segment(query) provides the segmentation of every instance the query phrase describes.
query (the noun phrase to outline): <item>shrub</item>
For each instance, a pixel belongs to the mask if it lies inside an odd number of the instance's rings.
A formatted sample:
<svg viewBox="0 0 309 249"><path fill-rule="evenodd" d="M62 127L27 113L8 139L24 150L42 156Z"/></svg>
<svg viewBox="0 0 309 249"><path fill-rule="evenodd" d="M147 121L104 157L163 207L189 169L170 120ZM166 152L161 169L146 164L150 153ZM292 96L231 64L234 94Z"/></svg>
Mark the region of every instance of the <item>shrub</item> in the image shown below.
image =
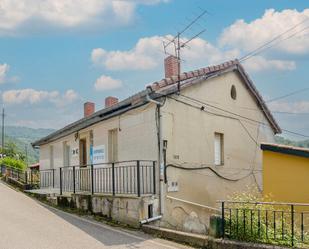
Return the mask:
<svg viewBox="0 0 309 249"><path fill-rule="evenodd" d="M7 157L0 159L0 163L1 165L5 165L5 166L17 169L24 170L26 169L26 165L23 161L8 157Z"/></svg>
<svg viewBox="0 0 309 249"><path fill-rule="evenodd" d="M225 229L226 237L237 240L242 241L262 243L281 245L290 246L292 241L292 236L291 232L292 228L291 223L291 205L277 205L272 201L270 196L266 196L262 197L258 190L254 188L249 188L247 192L237 193L229 197L229 200L234 201L234 203L226 203L225 208ZM299 240L301 236L300 229L301 227L298 218L300 213L295 211L294 212L294 217L295 221L294 228L294 245L304 246L307 243L309 238L306 232L304 234L304 241Z"/></svg>

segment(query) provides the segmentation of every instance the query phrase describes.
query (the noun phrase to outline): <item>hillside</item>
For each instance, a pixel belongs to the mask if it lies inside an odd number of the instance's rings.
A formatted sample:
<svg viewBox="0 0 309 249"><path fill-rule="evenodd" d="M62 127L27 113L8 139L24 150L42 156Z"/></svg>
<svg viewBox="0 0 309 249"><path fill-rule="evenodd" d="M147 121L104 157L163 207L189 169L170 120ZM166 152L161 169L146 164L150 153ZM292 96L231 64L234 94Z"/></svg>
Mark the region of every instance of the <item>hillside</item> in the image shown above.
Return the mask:
<svg viewBox="0 0 309 249"><path fill-rule="evenodd" d="M285 138L280 136L276 136L275 139L276 143L281 144L293 146L300 147L309 148L309 139L300 141L295 141L288 139Z"/></svg>
<svg viewBox="0 0 309 249"><path fill-rule="evenodd" d="M28 160L29 164L31 164L37 162L39 158L39 151L32 148L31 143L38 139L47 135L54 131L55 130L49 129L40 129L42 128L37 129L25 127L10 126L6 126L5 129L5 142L6 144L10 142L11 142L15 143L17 147L20 152L26 153L26 149L27 147ZM0 133L0 140L2 136L1 130Z"/></svg>

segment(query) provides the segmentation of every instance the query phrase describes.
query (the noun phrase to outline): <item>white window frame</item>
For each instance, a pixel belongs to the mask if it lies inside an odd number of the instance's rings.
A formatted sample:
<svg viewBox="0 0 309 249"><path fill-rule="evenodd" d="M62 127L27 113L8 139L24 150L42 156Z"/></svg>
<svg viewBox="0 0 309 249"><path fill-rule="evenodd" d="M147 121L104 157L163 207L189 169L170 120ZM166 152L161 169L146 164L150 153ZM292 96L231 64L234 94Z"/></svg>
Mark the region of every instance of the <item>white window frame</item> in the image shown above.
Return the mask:
<svg viewBox="0 0 309 249"><path fill-rule="evenodd" d="M214 135L214 163L216 166L220 166L224 165L224 135L223 133L215 132Z"/></svg>

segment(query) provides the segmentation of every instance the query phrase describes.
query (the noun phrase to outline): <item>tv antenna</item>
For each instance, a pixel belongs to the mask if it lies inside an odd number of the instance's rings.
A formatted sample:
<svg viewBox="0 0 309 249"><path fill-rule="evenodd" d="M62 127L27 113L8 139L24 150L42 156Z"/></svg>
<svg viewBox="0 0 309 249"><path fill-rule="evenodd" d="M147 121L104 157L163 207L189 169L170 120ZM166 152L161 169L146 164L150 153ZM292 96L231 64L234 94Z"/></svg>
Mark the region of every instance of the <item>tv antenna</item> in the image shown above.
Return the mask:
<svg viewBox="0 0 309 249"><path fill-rule="evenodd" d="M163 41L163 46L165 54L175 56L178 62L178 78L177 87L179 93L180 91L180 69L181 53L181 49L185 48L190 48L188 45L191 41L199 36L207 30L203 29L184 42L181 41L181 36L195 24L205 15L208 13L207 10L201 10L203 11L199 14L187 25L172 38L171 39L167 38L164 39L168 40L167 42ZM174 45L174 51L175 55L172 54L167 52L168 47L172 45Z"/></svg>

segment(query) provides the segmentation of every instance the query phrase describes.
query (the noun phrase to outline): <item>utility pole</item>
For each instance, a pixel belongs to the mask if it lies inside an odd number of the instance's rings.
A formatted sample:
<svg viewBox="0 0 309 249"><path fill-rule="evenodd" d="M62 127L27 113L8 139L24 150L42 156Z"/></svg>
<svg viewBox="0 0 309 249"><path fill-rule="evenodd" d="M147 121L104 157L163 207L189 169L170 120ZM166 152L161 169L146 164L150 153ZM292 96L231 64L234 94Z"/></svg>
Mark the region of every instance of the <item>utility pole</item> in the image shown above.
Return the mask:
<svg viewBox="0 0 309 249"><path fill-rule="evenodd" d="M4 150L4 121L5 115L4 108L2 108L2 150Z"/></svg>
<svg viewBox="0 0 309 249"><path fill-rule="evenodd" d="M28 146L26 143L25 148L25 155L26 159L25 157L26 163L27 169L28 167Z"/></svg>

